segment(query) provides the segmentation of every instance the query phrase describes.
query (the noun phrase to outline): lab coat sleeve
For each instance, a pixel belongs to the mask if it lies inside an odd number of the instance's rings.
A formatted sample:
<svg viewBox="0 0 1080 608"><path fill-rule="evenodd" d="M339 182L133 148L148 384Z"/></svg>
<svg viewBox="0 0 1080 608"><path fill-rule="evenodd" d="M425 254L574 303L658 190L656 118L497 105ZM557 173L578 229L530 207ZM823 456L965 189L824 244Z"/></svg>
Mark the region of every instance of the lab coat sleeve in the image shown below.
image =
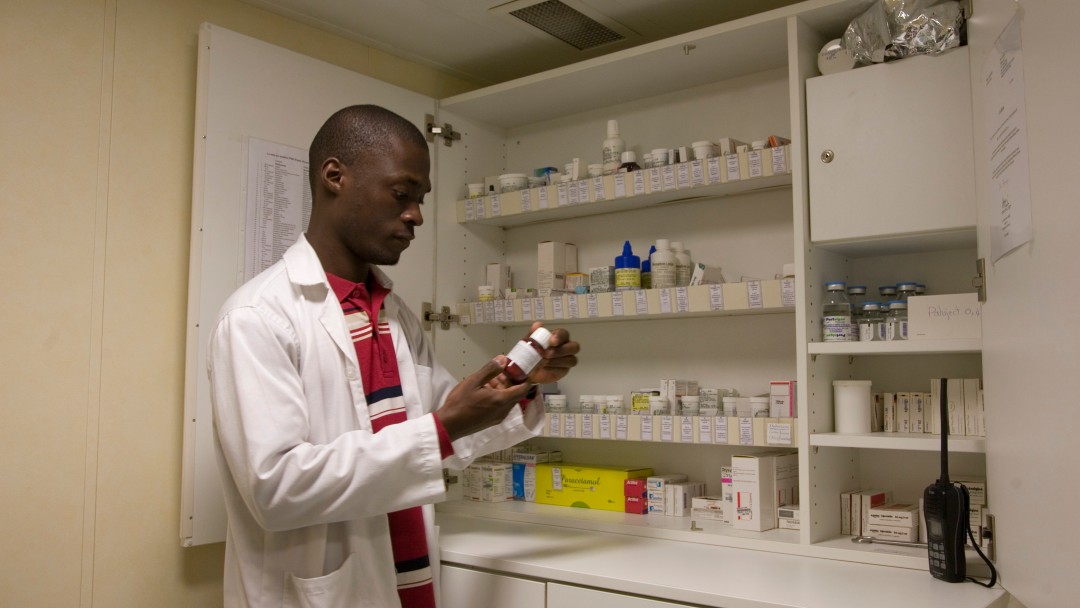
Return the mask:
<svg viewBox="0 0 1080 608"><path fill-rule="evenodd" d="M445 498L440 449L434 421L430 414L382 429L377 435L367 430L347 430L320 443L309 439L314 425L311 411L326 406L319 414L349 408L346 414L352 416L352 403L311 403L300 370L300 342L290 324L266 307L238 307L224 314L211 336L209 362L215 430L232 483L259 524L267 530L278 531L387 513Z"/></svg>
<svg viewBox="0 0 1080 608"><path fill-rule="evenodd" d="M542 403L538 398L523 412L520 406L515 406L500 424L457 440L453 442L454 454L443 461L445 467L462 470L478 457L509 447L539 434L543 427L544 419ZM430 392L432 399L430 404L424 404L426 411L434 411L444 403L448 394L460 382L436 360L431 342L426 338L418 319L402 305L401 321L403 329L407 334L416 364L432 369Z"/></svg>

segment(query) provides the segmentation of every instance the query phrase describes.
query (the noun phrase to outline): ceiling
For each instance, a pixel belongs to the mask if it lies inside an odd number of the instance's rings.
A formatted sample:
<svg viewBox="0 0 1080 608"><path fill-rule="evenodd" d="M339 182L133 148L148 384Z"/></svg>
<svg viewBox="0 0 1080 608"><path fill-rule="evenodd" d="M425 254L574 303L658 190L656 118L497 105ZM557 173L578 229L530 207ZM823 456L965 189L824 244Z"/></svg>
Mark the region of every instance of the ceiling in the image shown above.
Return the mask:
<svg viewBox="0 0 1080 608"><path fill-rule="evenodd" d="M481 85L498 83L761 12L793 4L798 0L559 0L565 6L598 22L620 35L623 39L582 51L509 14L544 0L244 0L248 3Z"/></svg>

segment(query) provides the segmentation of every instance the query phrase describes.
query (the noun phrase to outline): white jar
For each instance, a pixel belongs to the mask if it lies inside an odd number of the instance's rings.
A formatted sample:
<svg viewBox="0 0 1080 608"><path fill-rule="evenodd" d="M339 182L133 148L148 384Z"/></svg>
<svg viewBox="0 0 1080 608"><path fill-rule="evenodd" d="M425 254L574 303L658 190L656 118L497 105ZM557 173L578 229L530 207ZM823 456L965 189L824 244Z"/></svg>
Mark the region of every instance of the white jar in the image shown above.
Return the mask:
<svg viewBox="0 0 1080 608"><path fill-rule="evenodd" d="M567 396L562 394L552 394L544 396L545 409L549 412L554 413L562 413L567 411Z"/></svg>
<svg viewBox="0 0 1080 608"><path fill-rule="evenodd" d="M750 397L751 415L753 417L768 417L770 409L769 406L769 397Z"/></svg>
<svg viewBox="0 0 1080 608"><path fill-rule="evenodd" d="M499 176L499 181L501 192L506 193L528 188L528 177L523 173L507 173Z"/></svg>

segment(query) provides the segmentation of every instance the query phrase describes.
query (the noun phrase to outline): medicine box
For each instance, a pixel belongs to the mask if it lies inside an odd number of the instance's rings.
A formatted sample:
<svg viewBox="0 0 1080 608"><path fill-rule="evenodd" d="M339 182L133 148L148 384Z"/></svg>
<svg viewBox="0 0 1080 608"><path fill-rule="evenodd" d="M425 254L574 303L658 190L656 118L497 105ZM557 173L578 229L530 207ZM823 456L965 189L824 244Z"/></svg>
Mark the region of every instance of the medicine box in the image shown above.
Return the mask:
<svg viewBox="0 0 1080 608"><path fill-rule="evenodd" d="M892 503L876 507L872 507L869 512L869 523L872 525L876 524L881 525L907 527L918 527L919 515L917 505L906 503Z"/></svg>
<svg viewBox="0 0 1080 608"><path fill-rule="evenodd" d="M562 463L538 463L536 467L536 503L624 512L625 507L624 484L625 479L647 477L653 473L652 468L619 467Z"/></svg>
<svg viewBox="0 0 1080 608"><path fill-rule="evenodd" d="M910 527L890 526L870 523L862 535L884 540L892 540L910 542L914 542L918 541L919 535L919 527Z"/></svg>
<svg viewBox="0 0 1080 608"><path fill-rule="evenodd" d="M502 298L508 289L512 287L511 273L510 268L507 264L499 263L487 263L485 273L485 284L494 287L497 298Z"/></svg>
<svg viewBox="0 0 1080 608"><path fill-rule="evenodd" d="M691 517L695 519L718 521L724 521L724 498L721 496L701 496L691 498Z"/></svg>
<svg viewBox="0 0 1080 608"><path fill-rule="evenodd" d="M769 451L753 454L732 455L732 489L734 502L733 527L744 530L765 531L777 527L776 510L778 506L778 477L781 486L787 489L787 496L793 495L791 475L794 471L794 484L798 483L797 452L783 451Z"/></svg>
<svg viewBox="0 0 1080 608"><path fill-rule="evenodd" d="M797 412L796 395L797 393L795 380L787 381L774 381L770 382L770 417L777 418L790 418L797 417Z"/></svg>
<svg viewBox="0 0 1080 608"><path fill-rule="evenodd" d="M732 523L733 517L734 507L732 476L731 466L721 466L721 486L722 490L721 494L724 501L723 521L728 524Z"/></svg>
<svg viewBox="0 0 1080 608"><path fill-rule="evenodd" d="M537 284L538 294L545 297L551 295L552 290L561 290L565 288L565 273L578 271L577 256L577 247L573 244L554 241L545 241L538 243L538 265Z"/></svg>
<svg viewBox="0 0 1080 608"><path fill-rule="evenodd" d="M970 500L970 505L977 506L983 506L987 505L986 498L986 481L985 477L962 475L953 478L953 482L962 484L967 487Z"/></svg>
<svg viewBox="0 0 1080 608"><path fill-rule="evenodd" d="M562 451L545 451L543 452L518 452L513 455L512 472L513 499L528 502L535 502L536 488L536 475L535 464L542 462L558 462L562 460Z"/></svg>

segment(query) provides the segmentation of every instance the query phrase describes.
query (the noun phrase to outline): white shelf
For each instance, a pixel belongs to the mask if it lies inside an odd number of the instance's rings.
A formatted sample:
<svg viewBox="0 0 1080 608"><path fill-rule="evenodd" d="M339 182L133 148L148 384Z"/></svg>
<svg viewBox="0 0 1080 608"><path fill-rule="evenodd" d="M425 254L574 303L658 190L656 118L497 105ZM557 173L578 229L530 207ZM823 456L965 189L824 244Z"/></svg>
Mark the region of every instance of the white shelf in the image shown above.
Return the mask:
<svg viewBox="0 0 1080 608"><path fill-rule="evenodd" d="M621 291L590 294L562 294L554 296L531 298L501 299L484 302L466 302L457 304L457 311L463 325L526 325L536 321L553 321L561 323L645 320L665 318L688 318L708 316L775 314L794 314L795 279L782 279L658 289Z"/></svg>
<svg viewBox="0 0 1080 608"><path fill-rule="evenodd" d="M509 227L638 209L647 207L792 187L791 172L785 172L729 181L700 185L619 197L615 195L615 175L570 182L577 189L582 182L590 200L583 202L560 204L559 186L555 185L499 194L497 206L492 196L457 201L459 223ZM762 166L771 174L773 148L767 148L761 152ZM647 185L649 169L625 174L625 188L630 191L634 174L641 173ZM590 182L596 179L602 179L607 197L597 200L595 194L596 187ZM791 166L790 145L775 149L784 155L784 162ZM738 154L744 174L749 163L745 158L747 153ZM725 171L725 157L716 157L721 171ZM540 208L541 188L546 198L547 207ZM707 173L707 164L703 162L697 170ZM528 205L523 204L523 197L528 197ZM684 165L695 165L698 161L693 161Z"/></svg>
<svg viewBox="0 0 1080 608"><path fill-rule="evenodd" d="M900 450L915 451L939 451L941 443L940 435L901 433L880 433L857 434L815 433L810 435L810 446ZM950 436L948 441L950 452L965 453L986 453L985 437Z"/></svg>
<svg viewBox="0 0 1080 608"><path fill-rule="evenodd" d="M982 339L959 339L957 340L916 340L873 342L812 342L808 344L808 353L812 355L911 355L981 353L982 347Z"/></svg>
<svg viewBox="0 0 1080 608"><path fill-rule="evenodd" d="M568 412L555 414L548 411L541 436L547 438L600 440L604 441L639 442L743 448L749 447L790 448L798 448L798 418L761 417L685 416L590 414ZM704 436L709 440L702 441L702 422L706 423ZM663 432L666 417L668 425L669 435ZM721 433L722 441L716 442L717 428ZM724 427L716 425L722 420L727 432L723 434ZM592 435L586 435L586 429L591 430ZM606 428L607 436L602 435Z"/></svg>

